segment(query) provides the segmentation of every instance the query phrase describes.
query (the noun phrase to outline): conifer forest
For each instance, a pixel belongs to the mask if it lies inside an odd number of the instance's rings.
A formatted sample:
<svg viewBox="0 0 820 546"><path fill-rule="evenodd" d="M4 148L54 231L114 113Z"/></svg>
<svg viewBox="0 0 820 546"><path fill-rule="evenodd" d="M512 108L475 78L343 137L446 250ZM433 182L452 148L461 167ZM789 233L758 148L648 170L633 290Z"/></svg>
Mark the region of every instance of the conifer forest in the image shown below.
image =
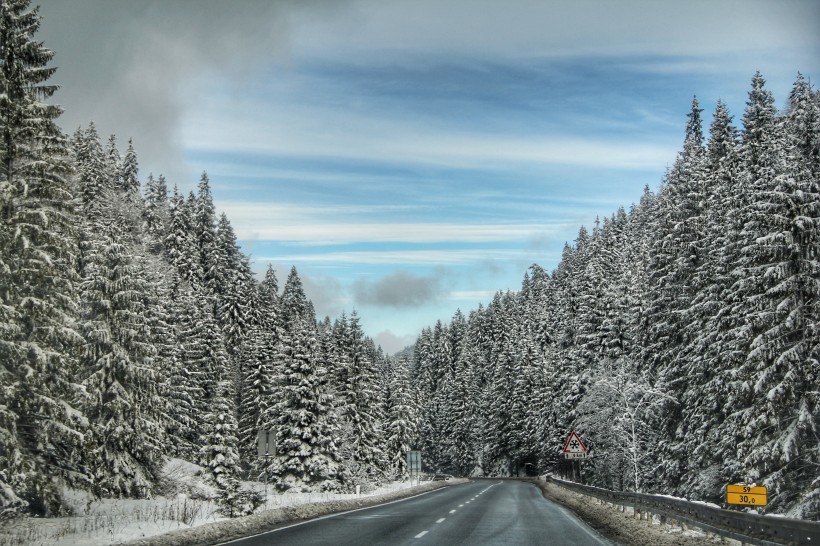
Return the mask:
<svg viewBox="0 0 820 546"><path fill-rule="evenodd" d="M133 144L99 134L93 123L65 135L60 127L51 51L36 38L41 16L25 0L0 0L0 499L0 517L62 514L65 489L85 489L100 497L142 498L154 495L162 462L171 456L202 464L231 513L249 512L251 503L239 480L267 478L278 490L348 491L406 477L406 451L421 450L425 471L467 476L534 475L565 470L560 451L570 431L578 430L593 455L582 464L585 482L610 489L659 493L720 504L725 483L752 482L769 487L769 512L817 520L820 507L820 93L799 73L781 112L761 73L752 74L745 111L732 114L721 101L707 120L696 98L681 125L682 148L656 192L647 188L638 202L580 229L553 272L532 264L517 291L497 292L492 302L424 329L414 346L389 357L364 334L358 314L318 318L295 268L255 276L249 256L241 251L229 218L215 209L210 178L203 172L196 191L185 195L162 176L143 175ZM274 431L276 456L257 457L258 431Z"/></svg>

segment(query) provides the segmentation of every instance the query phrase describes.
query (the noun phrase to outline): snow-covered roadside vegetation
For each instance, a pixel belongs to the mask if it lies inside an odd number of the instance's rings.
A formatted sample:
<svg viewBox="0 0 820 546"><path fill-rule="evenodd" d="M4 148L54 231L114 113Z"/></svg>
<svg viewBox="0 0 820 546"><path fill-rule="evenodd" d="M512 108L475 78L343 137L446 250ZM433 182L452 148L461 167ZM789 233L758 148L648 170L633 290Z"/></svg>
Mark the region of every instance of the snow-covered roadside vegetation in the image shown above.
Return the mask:
<svg viewBox="0 0 820 546"><path fill-rule="evenodd" d="M422 482L421 486L405 481L388 483L363 494L323 492L279 492L261 482L241 482L242 490L256 493L261 502L251 517L232 519L221 513L217 490L206 482L204 468L178 459L171 459L163 469L164 494L148 499L99 499L86 492L70 489L63 493L67 506L75 515L70 517L46 518L23 518L4 524L0 529L0 546L46 545L89 546L117 544L151 537L151 543L157 543L161 534L177 532L209 525L208 530L200 530L198 536L207 536L209 540L219 540L226 534L251 533L269 524L305 518L332 511L358 507L360 503L377 502L442 486L442 482ZM228 529L225 525L226 520L238 522ZM172 540L181 541L180 534L176 533ZM344 504L353 500L356 504Z"/></svg>

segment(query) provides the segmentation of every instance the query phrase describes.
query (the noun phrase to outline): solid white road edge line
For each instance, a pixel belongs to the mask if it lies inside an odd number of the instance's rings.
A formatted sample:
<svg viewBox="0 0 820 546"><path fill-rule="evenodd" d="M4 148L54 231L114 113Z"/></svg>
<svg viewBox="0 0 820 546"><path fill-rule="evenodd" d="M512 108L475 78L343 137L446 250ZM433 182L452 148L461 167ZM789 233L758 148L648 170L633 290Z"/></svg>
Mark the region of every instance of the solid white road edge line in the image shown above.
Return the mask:
<svg viewBox="0 0 820 546"><path fill-rule="evenodd" d="M243 537L231 540L226 542L216 543L219 546L236 542L243 540L277 532L294 527L321 520L328 519L360 511L379 507L401 502L422 496L428 494L436 492L442 492L446 488L439 488L433 490L424 492L411 496L375 505L322 516L282 527Z"/></svg>

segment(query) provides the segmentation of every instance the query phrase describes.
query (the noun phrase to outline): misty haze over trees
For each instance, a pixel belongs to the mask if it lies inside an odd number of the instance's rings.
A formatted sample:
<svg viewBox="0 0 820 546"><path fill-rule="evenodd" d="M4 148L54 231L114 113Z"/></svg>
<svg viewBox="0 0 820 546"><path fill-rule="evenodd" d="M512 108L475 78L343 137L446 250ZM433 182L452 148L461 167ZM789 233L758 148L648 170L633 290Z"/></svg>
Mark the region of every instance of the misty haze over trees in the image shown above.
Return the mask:
<svg viewBox="0 0 820 546"><path fill-rule="evenodd" d="M490 304L424 330L414 347L390 359L363 333L357 314L318 320L294 267L281 287L272 267L258 282L226 216L215 211L209 177L203 173L196 192L183 195L160 175L140 181L136 150L98 134L93 123L67 137L56 124L61 109L47 102L54 92L52 53L35 39L40 19L27 0L0 0L0 128L0 518L21 514L60 514L64 489L77 487L103 497L146 497L155 494L160 467L168 456L201 463L231 514L249 512L253 504L238 480L268 476L279 490L348 490L406 476L405 451L420 448L427 469L469 475L507 475L549 471L561 465L559 451L570 430L577 429L594 453L584 469L587 481L607 488L661 493L720 503L725 483L752 482L769 486L769 511L816 519L820 505L818 421L820 353L820 95L798 74L784 111L779 113L760 73L753 76L746 107L738 123L719 101L706 133L696 98L685 126L683 148L656 194L647 188L639 203L581 229L553 273L533 264L517 292L498 293ZM257 431L275 431L277 456L257 458Z"/></svg>

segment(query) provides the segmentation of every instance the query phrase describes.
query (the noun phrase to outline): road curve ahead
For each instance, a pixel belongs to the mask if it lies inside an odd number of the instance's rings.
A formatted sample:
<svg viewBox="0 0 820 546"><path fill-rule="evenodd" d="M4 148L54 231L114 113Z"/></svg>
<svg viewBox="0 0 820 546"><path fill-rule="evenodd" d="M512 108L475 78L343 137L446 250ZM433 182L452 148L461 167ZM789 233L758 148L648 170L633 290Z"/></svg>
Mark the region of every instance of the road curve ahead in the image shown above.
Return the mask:
<svg viewBox="0 0 820 546"><path fill-rule="evenodd" d="M494 480L486 479L448 487L410 498L378 506L327 516L277 529L263 534L227 543L233 546L291 545L309 546L432 545L554 545L597 546L611 544L563 508L544 498L538 488L530 483L513 480Z"/></svg>

